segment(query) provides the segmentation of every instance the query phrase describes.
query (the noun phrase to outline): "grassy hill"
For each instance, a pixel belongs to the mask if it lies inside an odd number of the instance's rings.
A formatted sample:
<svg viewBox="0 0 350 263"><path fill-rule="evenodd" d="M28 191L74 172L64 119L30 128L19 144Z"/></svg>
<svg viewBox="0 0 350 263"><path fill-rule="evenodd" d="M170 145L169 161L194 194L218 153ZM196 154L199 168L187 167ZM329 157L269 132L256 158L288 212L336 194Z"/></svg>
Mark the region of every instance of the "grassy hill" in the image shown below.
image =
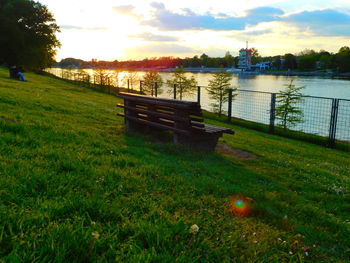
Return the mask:
<svg viewBox="0 0 350 263"><path fill-rule="evenodd" d="M9 80L5 68L0 70L0 262L198 262L346 262L350 260L349 238L350 234L350 154L306 143L265 134L207 119L207 123L231 126L237 134L224 136L220 141L229 146L256 154L256 159L239 159L232 156L218 153L206 154L170 144L165 137L155 139L137 134L125 133L122 118L116 116L118 98L72 85L58 79L26 73L29 83ZM244 197L250 207L250 216L236 216L231 211L232 200L237 196ZM190 227L195 223L200 230L191 234Z"/></svg>

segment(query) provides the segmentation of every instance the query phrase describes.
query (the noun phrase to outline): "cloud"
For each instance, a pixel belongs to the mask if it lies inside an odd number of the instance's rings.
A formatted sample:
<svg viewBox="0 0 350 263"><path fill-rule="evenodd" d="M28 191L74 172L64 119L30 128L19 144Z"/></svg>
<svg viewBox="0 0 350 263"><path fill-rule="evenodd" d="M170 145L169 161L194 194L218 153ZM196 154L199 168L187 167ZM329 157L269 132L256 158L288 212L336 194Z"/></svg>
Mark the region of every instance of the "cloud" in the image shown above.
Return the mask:
<svg viewBox="0 0 350 263"><path fill-rule="evenodd" d="M284 14L283 10L271 7L261 7L253 9L247 11L245 16L238 17L220 13L217 15L209 13L203 15L194 13L193 11L187 8L181 10L181 13L177 13L167 9L163 3L152 2L151 7L153 8L152 19L141 22L145 25L156 27L162 30L199 30L203 29L214 30L243 30L248 25L256 25L262 22L266 22L280 20L280 16Z"/></svg>
<svg viewBox="0 0 350 263"><path fill-rule="evenodd" d="M139 47L136 48L137 52L141 53L162 54L189 54L198 53L198 50L195 49L191 47L174 44L153 44L151 45L147 45Z"/></svg>
<svg viewBox="0 0 350 263"><path fill-rule="evenodd" d="M200 14L194 12L190 9L184 8L177 12L167 9L163 3L154 2L150 4L152 8L151 19L142 21L142 24L154 27L166 31L195 30L235 31L243 31L258 25L264 22L279 22L286 23L297 28L301 31L308 31L316 35L323 36L350 36L350 15L346 9L342 10L328 9L308 11L304 11L287 15L282 9L266 6L247 10L243 16L234 16L223 13L213 14L212 13ZM253 31L247 31L243 33L251 36L271 33L271 30L257 30Z"/></svg>
<svg viewBox="0 0 350 263"><path fill-rule="evenodd" d="M143 39L141 40L147 41L164 42L178 41L179 39L175 37L171 36L162 35L158 35L148 32L144 32L139 34L133 35L129 35L129 37Z"/></svg>
<svg viewBox="0 0 350 263"><path fill-rule="evenodd" d="M83 27L71 25L60 25L60 28L64 30L92 30L94 31L105 30L108 28L104 27Z"/></svg>
<svg viewBox="0 0 350 263"><path fill-rule="evenodd" d="M132 5L119 5L121 6L116 6L112 7L113 11L123 14L129 15L133 13L133 10L136 8Z"/></svg>
<svg viewBox="0 0 350 263"><path fill-rule="evenodd" d="M271 29L264 29L262 30L255 30L244 32L244 35L253 36L257 36L271 33L274 31Z"/></svg>
<svg viewBox="0 0 350 263"><path fill-rule="evenodd" d="M283 18L284 22L297 26L301 29L305 29L310 30L314 33L321 36L350 36L350 15L336 10L328 9L323 10L305 11L289 15Z"/></svg>
<svg viewBox="0 0 350 263"><path fill-rule="evenodd" d="M251 9L246 11L246 16L249 17L257 16L258 17L265 17L276 18L276 16L283 15L284 13L284 11L280 9L272 7L259 7L257 8Z"/></svg>

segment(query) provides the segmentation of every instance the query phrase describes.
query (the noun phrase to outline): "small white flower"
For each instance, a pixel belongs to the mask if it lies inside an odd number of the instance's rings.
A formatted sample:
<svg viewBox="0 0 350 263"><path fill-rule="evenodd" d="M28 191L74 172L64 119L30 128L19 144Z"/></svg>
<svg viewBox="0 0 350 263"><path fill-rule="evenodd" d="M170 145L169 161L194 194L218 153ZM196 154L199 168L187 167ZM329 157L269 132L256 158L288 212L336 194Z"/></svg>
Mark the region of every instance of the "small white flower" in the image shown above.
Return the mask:
<svg viewBox="0 0 350 263"><path fill-rule="evenodd" d="M194 234L198 232L199 230L199 229L198 225L195 224L191 226L190 229L190 233Z"/></svg>
<svg viewBox="0 0 350 263"><path fill-rule="evenodd" d="M288 254L293 255L293 252L291 251L288 252L290 253Z"/></svg>
<svg viewBox="0 0 350 263"><path fill-rule="evenodd" d="M97 238L98 240L100 236L98 232L97 231L93 231L95 232L92 232L92 237L97 240Z"/></svg>

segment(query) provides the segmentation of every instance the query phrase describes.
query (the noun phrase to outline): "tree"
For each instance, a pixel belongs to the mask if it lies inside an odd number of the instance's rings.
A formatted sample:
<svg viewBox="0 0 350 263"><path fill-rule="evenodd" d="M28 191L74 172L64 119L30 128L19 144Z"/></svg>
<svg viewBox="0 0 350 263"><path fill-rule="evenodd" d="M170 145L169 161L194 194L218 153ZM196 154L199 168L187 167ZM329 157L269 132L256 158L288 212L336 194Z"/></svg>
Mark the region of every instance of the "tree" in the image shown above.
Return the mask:
<svg viewBox="0 0 350 263"><path fill-rule="evenodd" d="M285 59L284 63L284 67L289 70L293 70L297 68L297 64L296 57L292 54L288 53L284 55L284 59Z"/></svg>
<svg viewBox="0 0 350 263"><path fill-rule="evenodd" d="M350 72L350 48L346 46L340 48L339 52L335 55L335 65L337 69L341 72Z"/></svg>
<svg viewBox="0 0 350 263"><path fill-rule="evenodd" d="M252 52L251 54L251 58L252 64L256 64L260 62L261 61L261 57L257 49L255 48L251 48Z"/></svg>
<svg viewBox="0 0 350 263"><path fill-rule="evenodd" d="M304 71L311 71L316 69L316 65L317 59L314 55L306 55L301 57L300 57L298 62L298 66L299 70Z"/></svg>
<svg viewBox="0 0 350 263"><path fill-rule="evenodd" d="M303 117L304 115L302 109L298 106L302 101L302 94L300 91L305 88L305 86L297 87L293 84L293 79L290 83L286 85L287 88L283 91L281 91L277 96L276 119L280 121L280 126L285 130L288 128L293 127L297 124L303 122Z"/></svg>
<svg viewBox="0 0 350 263"><path fill-rule="evenodd" d="M281 68L281 58L280 56L276 56L274 59L272 65L273 63L273 67L277 70L280 70Z"/></svg>
<svg viewBox="0 0 350 263"><path fill-rule="evenodd" d="M232 67L234 64L234 59L232 55L231 55L229 51L227 51L225 55L224 59L226 63L227 67Z"/></svg>
<svg viewBox="0 0 350 263"><path fill-rule="evenodd" d="M64 68L68 68L72 67L79 68L83 66L84 62L84 61L80 59L70 58L66 58L64 59L63 59L58 63L59 67Z"/></svg>
<svg viewBox="0 0 350 263"><path fill-rule="evenodd" d="M137 85L139 81L139 76L138 72L134 71L129 71L128 73L124 75L123 80L123 82L126 86L129 80L129 86L130 84L129 89L130 87L132 91L134 87L137 86Z"/></svg>
<svg viewBox="0 0 350 263"><path fill-rule="evenodd" d="M163 81L159 73L155 71L149 71L144 75L142 85L142 90L144 94L149 95L154 94L155 90L155 85L158 85L157 93L161 95L161 91L160 87L162 86Z"/></svg>
<svg viewBox="0 0 350 263"><path fill-rule="evenodd" d="M204 53L200 56L201 65L207 67L208 65L208 60L210 59L209 56Z"/></svg>
<svg viewBox="0 0 350 263"><path fill-rule="evenodd" d="M59 28L56 24L53 16L46 7L40 3L29 0L0 0L0 62L4 63L8 66L21 66L30 69L41 69L50 66L54 63L54 57L56 53L56 48L60 46L60 43L57 39L55 33L59 32Z"/></svg>
<svg viewBox="0 0 350 263"><path fill-rule="evenodd" d="M115 82L115 86L119 88L120 86L121 79L120 78L121 73L120 70L117 69L113 71L113 75Z"/></svg>
<svg viewBox="0 0 350 263"><path fill-rule="evenodd" d="M326 53L322 53L319 60L321 70L322 69L327 69L331 68L332 61L332 57L328 52Z"/></svg>
<svg viewBox="0 0 350 263"><path fill-rule="evenodd" d="M184 67L178 67L172 74L172 79L168 80L167 79L167 84L170 88L170 94L173 94L173 89L174 83L176 86L176 91L179 95L180 100L182 100L183 96L187 94L191 94L195 91L197 84L197 82L193 76L189 78L184 74L186 74L183 68Z"/></svg>
<svg viewBox="0 0 350 263"><path fill-rule="evenodd" d="M214 112L218 113L220 117L223 113L223 104L228 101L229 91L230 88L232 88L231 83L232 79L232 75L228 72L227 72L223 70L222 71L214 73L213 72L213 77L209 82L208 86L210 87L206 88L209 94L209 97L215 101L215 102L211 104L213 108ZM237 91L237 87L233 87L233 91ZM233 93L233 96L236 96L238 94Z"/></svg>
<svg viewBox="0 0 350 263"><path fill-rule="evenodd" d="M104 86L111 85L112 74L107 70L102 67L101 67L94 69L93 73L94 83L95 84L99 84L100 86Z"/></svg>

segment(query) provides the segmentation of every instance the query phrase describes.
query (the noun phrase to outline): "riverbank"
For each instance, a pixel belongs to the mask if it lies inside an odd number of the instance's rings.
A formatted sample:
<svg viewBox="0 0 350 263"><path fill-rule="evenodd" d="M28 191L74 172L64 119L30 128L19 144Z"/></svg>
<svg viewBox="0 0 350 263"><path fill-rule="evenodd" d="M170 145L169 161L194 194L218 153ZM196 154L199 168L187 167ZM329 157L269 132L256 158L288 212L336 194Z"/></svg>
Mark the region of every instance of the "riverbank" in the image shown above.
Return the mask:
<svg viewBox="0 0 350 263"><path fill-rule="evenodd" d="M303 72L299 71L243 71L239 69L235 68L224 68L224 70L233 74L246 75L264 75L285 76L289 76L318 77L341 78L350 78L350 72L348 73L339 73L324 71ZM193 73L212 73L219 72L223 70L223 68L184 68L185 73L186 72ZM163 72L172 72L176 70L176 67L171 69L160 70Z"/></svg>

